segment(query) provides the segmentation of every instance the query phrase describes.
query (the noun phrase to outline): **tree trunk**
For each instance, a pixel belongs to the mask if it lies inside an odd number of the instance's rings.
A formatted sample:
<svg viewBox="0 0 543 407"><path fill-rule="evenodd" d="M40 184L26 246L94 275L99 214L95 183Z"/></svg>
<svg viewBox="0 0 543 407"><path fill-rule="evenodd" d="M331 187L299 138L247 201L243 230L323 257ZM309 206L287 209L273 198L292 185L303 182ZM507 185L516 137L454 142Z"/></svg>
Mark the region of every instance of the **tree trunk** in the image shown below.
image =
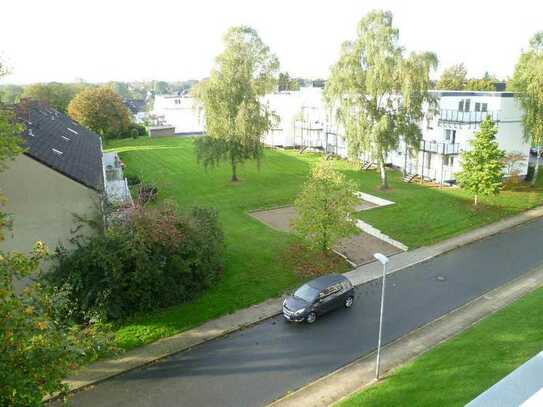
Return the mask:
<svg viewBox="0 0 543 407"><path fill-rule="evenodd" d="M234 182L240 181L239 180L237 176L236 169L237 169L237 165L234 159L233 158L231 162L232 172L232 173L231 181Z"/></svg>
<svg viewBox="0 0 543 407"><path fill-rule="evenodd" d="M379 161L379 167L381 182L381 189L388 189L388 186L387 175L384 160L384 158L380 155L378 159Z"/></svg>
<svg viewBox="0 0 543 407"><path fill-rule="evenodd" d="M540 146L538 146L537 149L536 163L535 164L533 176L531 182L531 186L535 186L535 185L537 181L539 167L540 153Z"/></svg>
<svg viewBox="0 0 543 407"><path fill-rule="evenodd" d="M475 194L474 199L474 206L477 206L478 204L478 194Z"/></svg>

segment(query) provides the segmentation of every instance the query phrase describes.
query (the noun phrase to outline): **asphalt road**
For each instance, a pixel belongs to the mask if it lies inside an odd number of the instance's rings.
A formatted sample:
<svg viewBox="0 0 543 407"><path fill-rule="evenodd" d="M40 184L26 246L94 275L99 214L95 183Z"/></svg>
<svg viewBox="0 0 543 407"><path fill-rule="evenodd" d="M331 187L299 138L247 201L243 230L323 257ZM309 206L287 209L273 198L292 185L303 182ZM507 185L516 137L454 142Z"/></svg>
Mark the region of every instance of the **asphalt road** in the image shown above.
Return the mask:
<svg viewBox="0 0 543 407"><path fill-rule="evenodd" d="M349 310L341 310L324 316L312 325L287 323L279 316L247 329L207 343L177 355L144 369L133 371L73 395L70 402L77 406L257 406L265 404L330 372L375 349L377 341L380 287L380 282L373 281L357 288L355 306ZM383 333L385 344L500 285L505 283L543 263L543 221L539 220L464 247L394 274L388 277Z"/></svg>

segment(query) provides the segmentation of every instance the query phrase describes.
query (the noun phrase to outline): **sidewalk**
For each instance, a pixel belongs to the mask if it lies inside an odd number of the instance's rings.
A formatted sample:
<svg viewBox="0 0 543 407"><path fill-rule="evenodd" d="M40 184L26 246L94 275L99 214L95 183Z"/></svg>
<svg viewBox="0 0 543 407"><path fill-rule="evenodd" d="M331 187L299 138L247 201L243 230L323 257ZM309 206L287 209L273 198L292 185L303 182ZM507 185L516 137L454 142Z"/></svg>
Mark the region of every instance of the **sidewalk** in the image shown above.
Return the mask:
<svg viewBox="0 0 543 407"><path fill-rule="evenodd" d="M391 370L428 351L440 343L469 328L487 316L508 305L539 287L543 286L543 268L540 268L487 293L414 331L413 331L382 348L381 357L381 370L386 374ZM301 405L315 407L321 407L333 405L370 385L375 383L375 352L373 352L317 380L271 403L270 407L292 407Z"/></svg>
<svg viewBox="0 0 543 407"><path fill-rule="evenodd" d="M115 359L99 361L89 365L69 376L65 381L71 391L75 391L111 378L130 370L144 366L158 360L235 331L279 314L281 310L282 298L275 298L208 322L196 328L181 333L129 351ZM437 256L461 246L474 242L515 226L543 216L543 207L539 207L517 215L497 222L444 241L435 245L421 248L408 252L401 253L392 257L389 264L389 273L393 273ZM377 263L371 263L362 266L345 274L356 286L381 277L382 273L381 265Z"/></svg>

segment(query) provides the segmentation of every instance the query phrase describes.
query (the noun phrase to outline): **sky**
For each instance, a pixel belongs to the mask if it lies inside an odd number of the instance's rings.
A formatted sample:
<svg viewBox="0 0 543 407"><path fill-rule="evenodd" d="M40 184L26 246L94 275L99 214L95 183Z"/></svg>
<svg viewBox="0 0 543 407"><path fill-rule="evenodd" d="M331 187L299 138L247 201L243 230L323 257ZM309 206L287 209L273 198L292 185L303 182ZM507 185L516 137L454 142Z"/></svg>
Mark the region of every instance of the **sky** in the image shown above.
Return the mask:
<svg viewBox="0 0 543 407"><path fill-rule="evenodd" d="M7 64L12 73L2 79L0 83L69 82L79 80L91 82L150 80L177 80L200 79L207 76L213 65L215 56L221 51L223 34L230 26L244 24L255 28L263 40L279 58L282 71L288 71L293 77L327 78L330 66L337 60L340 45L343 41L354 38L357 22L371 9L385 9L393 12L395 25L400 29L400 43L409 51L432 51L437 54L440 64L433 77L437 77L445 67L462 62L467 66L469 76L481 76L486 70L502 78L510 76L521 50L527 47L529 38L537 31L543 30L543 1L539 0L466 0L443 1L401 0L308 0L220 0L2 0L0 7L2 15L0 26L0 60Z"/></svg>

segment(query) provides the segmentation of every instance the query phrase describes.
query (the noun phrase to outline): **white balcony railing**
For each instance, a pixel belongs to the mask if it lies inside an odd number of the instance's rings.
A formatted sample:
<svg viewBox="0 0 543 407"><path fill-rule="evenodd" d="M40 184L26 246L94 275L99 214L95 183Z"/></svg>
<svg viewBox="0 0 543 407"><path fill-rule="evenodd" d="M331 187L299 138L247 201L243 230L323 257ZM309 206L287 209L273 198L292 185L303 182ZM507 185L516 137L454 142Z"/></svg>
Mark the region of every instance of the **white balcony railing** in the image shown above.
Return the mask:
<svg viewBox="0 0 543 407"><path fill-rule="evenodd" d="M456 110L442 109L440 111L438 125L447 124L472 125L477 125L479 124L489 116L495 123L500 121L500 111L493 111L479 112L473 111L465 112Z"/></svg>

